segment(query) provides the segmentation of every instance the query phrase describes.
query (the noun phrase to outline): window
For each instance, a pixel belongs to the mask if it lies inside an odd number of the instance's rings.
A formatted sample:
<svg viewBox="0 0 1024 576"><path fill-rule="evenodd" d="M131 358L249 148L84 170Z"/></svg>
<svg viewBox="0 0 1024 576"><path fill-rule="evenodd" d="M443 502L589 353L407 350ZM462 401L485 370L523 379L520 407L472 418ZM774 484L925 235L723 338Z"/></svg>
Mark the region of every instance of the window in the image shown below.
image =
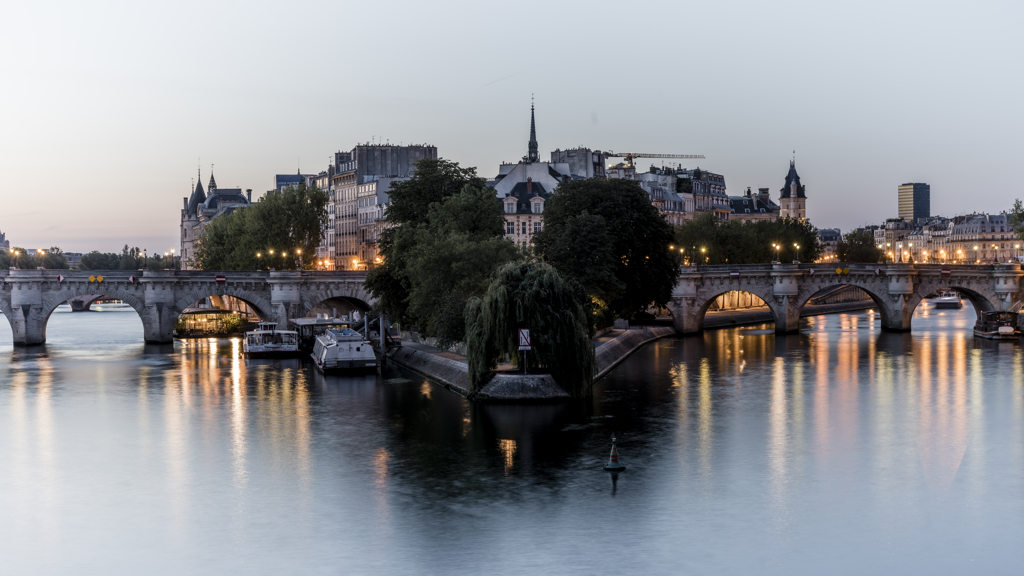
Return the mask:
<svg viewBox="0 0 1024 576"><path fill-rule="evenodd" d="M514 235L515 233L515 224L512 222L506 222L506 234L509 235Z"/></svg>
<svg viewBox="0 0 1024 576"><path fill-rule="evenodd" d="M540 232L542 227L542 223L540 222L535 222L533 226L533 231L535 234Z"/></svg>
<svg viewBox="0 0 1024 576"><path fill-rule="evenodd" d="M510 214L515 213L515 203L511 202L507 202L505 206L505 211Z"/></svg>
<svg viewBox="0 0 1024 576"><path fill-rule="evenodd" d="M527 224L525 221L521 223L521 233L522 235L526 235L527 231Z"/></svg>
<svg viewBox="0 0 1024 576"><path fill-rule="evenodd" d="M540 203L533 203L532 208L533 213L536 214L541 214L543 209L543 205Z"/></svg>

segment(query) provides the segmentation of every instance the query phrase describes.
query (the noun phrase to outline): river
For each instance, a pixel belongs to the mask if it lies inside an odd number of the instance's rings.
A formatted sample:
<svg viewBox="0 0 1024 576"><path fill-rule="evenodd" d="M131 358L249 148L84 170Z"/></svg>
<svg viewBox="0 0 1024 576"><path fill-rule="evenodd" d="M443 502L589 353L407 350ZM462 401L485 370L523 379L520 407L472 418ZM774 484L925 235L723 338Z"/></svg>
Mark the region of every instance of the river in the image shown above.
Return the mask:
<svg viewBox="0 0 1024 576"><path fill-rule="evenodd" d="M383 377L325 378L300 361L244 360L237 339L145 347L135 312L54 313L45 348L13 349L8 323L0 322L0 570L10 574L870 574L1019 574L1024 557L1024 376L1020 344L974 340L974 310L938 311L921 306L910 334L883 333L873 312L804 319L802 333L779 338L764 326L710 331L701 336L658 341L639 350L597 385L593 399L579 404L520 406L478 405L392 366ZM615 478L601 470L614 432L627 470Z"/></svg>

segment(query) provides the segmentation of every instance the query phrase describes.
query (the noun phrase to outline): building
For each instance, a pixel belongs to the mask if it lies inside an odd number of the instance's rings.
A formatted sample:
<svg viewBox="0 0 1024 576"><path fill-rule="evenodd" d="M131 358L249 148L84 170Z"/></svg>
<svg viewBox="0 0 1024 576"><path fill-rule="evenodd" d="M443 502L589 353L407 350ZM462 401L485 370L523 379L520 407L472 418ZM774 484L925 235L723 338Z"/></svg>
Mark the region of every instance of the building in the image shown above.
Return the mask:
<svg viewBox="0 0 1024 576"><path fill-rule="evenodd" d="M190 196L184 199L184 206L181 212L180 234L181 242L180 260L182 269L194 269L195 242L203 236L206 225L214 219L232 212L238 208L251 205L251 189L246 189L244 196L240 188L219 189L212 173L206 190L203 189L200 178Z"/></svg>
<svg viewBox="0 0 1024 576"><path fill-rule="evenodd" d="M763 220L773 221L779 219L780 207L771 200L768 188L759 188L759 192L755 195L748 186L744 196L730 196L731 212L729 219L744 222L753 222Z"/></svg>
<svg viewBox="0 0 1024 576"><path fill-rule="evenodd" d="M550 154L550 160L552 164L567 164L570 176L574 179L582 179L608 176L605 168L608 156L598 150L592 150L588 148L580 147L572 149L563 150L557 149Z"/></svg>
<svg viewBox="0 0 1024 576"><path fill-rule="evenodd" d="M924 263L931 262L943 262L948 260L949 256L948 240L951 232L951 225L948 218L937 217L921 220L916 220L913 230L903 237L902 253L907 254L907 260Z"/></svg>
<svg viewBox="0 0 1024 576"><path fill-rule="evenodd" d="M332 179L334 166L331 164L328 171L322 171L314 180L316 187L328 193L328 201L325 207L327 219L323 232L323 237L316 250L317 269L334 269L335 261L335 194L332 184Z"/></svg>
<svg viewBox="0 0 1024 576"><path fill-rule="evenodd" d="M518 245L532 245L534 235L542 230L544 206L550 195L540 184L534 184L530 177L524 182L518 182L502 199L506 230L504 235Z"/></svg>
<svg viewBox="0 0 1024 576"><path fill-rule="evenodd" d="M903 219L909 222L926 219L930 216L930 185L923 183L903 183L898 188L898 216Z"/></svg>
<svg viewBox="0 0 1024 576"><path fill-rule="evenodd" d="M305 182L308 186L315 177L317 176L308 174L302 174L300 169L296 174L281 174L275 175L274 182L274 186L273 190L281 190L285 188L298 186L299 184Z"/></svg>
<svg viewBox="0 0 1024 576"><path fill-rule="evenodd" d="M0 232L0 249L6 251L10 251L10 241L6 237L5 233Z"/></svg>
<svg viewBox="0 0 1024 576"><path fill-rule="evenodd" d="M677 177L689 181L682 184L681 191L691 193L694 199L694 213L709 212L722 220L727 220L732 212L732 203L726 191L726 186L723 175L701 170L699 167L693 170L681 169L677 171Z"/></svg>
<svg viewBox="0 0 1024 576"><path fill-rule="evenodd" d="M335 154L335 163L331 180L335 201L335 248L334 269L349 270L368 269L374 261L367 261L363 256L371 252L376 255L376 240L372 240L373 248L361 244L359 215L360 201L360 186L371 183L382 178L389 178L392 182L412 176L420 159L437 159L437 148L429 145L398 146L387 144L362 144L355 147L349 152ZM376 190L364 189L365 198L377 194Z"/></svg>
<svg viewBox="0 0 1024 576"><path fill-rule="evenodd" d="M63 255L66 257L69 270L70 269L78 269L80 266L83 253L64 252Z"/></svg>
<svg viewBox="0 0 1024 576"><path fill-rule="evenodd" d="M842 239L841 229L832 229L824 228L818 230L818 240L819 244L822 248L822 255L820 261L827 262L838 260L837 250L838 244Z"/></svg>
<svg viewBox="0 0 1024 576"><path fill-rule="evenodd" d="M884 234L880 236L884 243L884 250L889 261L905 261L909 255L903 253L904 245L904 238L914 230L914 226L908 222L900 218L891 218L886 220L884 227ZM876 239L880 238L876 235ZM882 243L879 243L880 248Z"/></svg>
<svg viewBox="0 0 1024 576"><path fill-rule="evenodd" d="M955 217L948 237L946 250L953 261L967 263L992 263L1018 261L1022 244L1013 231L1006 212L998 214L975 214Z"/></svg>
<svg viewBox="0 0 1024 576"><path fill-rule="evenodd" d="M409 176L399 178L383 177L358 186L356 191L358 238L358 250L357 259L367 268L372 268L381 262L379 254L379 244L383 231L387 227L386 216L387 207L390 202L388 193L392 185L397 182L408 180Z"/></svg>
<svg viewBox="0 0 1024 576"><path fill-rule="evenodd" d="M780 194L780 204L781 210L779 215L783 218L794 218L802 220L806 220L806 205L805 186L801 184L799 176L795 168L795 161L791 161L789 171L786 176L785 182Z"/></svg>

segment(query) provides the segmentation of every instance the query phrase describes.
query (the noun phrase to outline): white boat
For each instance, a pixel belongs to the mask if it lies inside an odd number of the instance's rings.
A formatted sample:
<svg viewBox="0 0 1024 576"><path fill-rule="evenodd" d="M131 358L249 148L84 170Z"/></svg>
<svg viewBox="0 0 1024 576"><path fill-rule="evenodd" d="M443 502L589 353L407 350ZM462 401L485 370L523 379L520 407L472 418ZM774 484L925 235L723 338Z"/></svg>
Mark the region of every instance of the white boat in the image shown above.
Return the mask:
<svg viewBox="0 0 1024 576"><path fill-rule="evenodd" d="M317 336L312 357L318 369L324 373L377 370L378 362L371 343L363 338L361 334L350 329L344 328L339 330L327 329L323 335Z"/></svg>
<svg viewBox="0 0 1024 576"><path fill-rule="evenodd" d="M277 330L275 322L258 322L256 330L245 333L245 337L243 341L243 352L249 356L297 356L299 352L299 343L298 332L290 330Z"/></svg>
<svg viewBox="0 0 1024 576"><path fill-rule="evenodd" d="M940 293L932 302L936 309L958 309L962 307L962 300L958 292L949 290Z"/></svg>

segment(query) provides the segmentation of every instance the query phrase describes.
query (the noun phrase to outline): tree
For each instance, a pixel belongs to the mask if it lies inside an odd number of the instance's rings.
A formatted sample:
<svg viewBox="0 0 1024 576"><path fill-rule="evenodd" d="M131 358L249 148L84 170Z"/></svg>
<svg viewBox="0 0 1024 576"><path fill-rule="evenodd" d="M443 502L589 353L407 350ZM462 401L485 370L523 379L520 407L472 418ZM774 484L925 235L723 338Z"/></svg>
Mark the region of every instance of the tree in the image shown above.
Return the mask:
<svg viewBox="0 0 1024 576"><path fill-rule="evenodd" d="M417 235L410 230L427 223L432 203L440 203L462 191L469 183L478 189L485 186L485 181L477 176L474 168L462 168L456 163L441 159L423 159L417 163L415 172L410 179L392 184L388 192L390 199L386 214L387 228L383 231L379 244L379 252L382 262L368 273L366 287L378 299L380 306L396 319L404 321L412 321L409 312L409 296L413 288L407 275L410 268L408 258L417 245ZM500 219L500 203L497 211Z"/></svg>
<svg viewBox="0 0 1024 576"><path fill-rule="evenodd" d="M59 247L53 246L39 257L37 265L45 268L46 269L68 269L68 261L62 250Z"/></svg>
<svg viewBox="0 0 1024 576"><path fill-rule="evenodd" d="M710 214L704 214L676 228L675 246L682 251L684 260L694 264L747 264L770 263L777 257L783 262L795 260L813 261L819 258L821 253L817 229L806 220L785 218L773 221L767 220L744 222L733 220L721 220Z"/></svg>
<svg viewBox="0 0 1024 576"><path fill-rule="evenodd" d="M517 262L504 265L498 270L483 296L469 300L466 316L467 348L471 386L477 392L486 381L487 373L495 368L499 359L506 355L519 366L528 365L549 370L552 376L571 396L582 397L590 394L596 369L592 330L587 309L587 295L579 284L564 280L553 266L539 262ZM522 327L530 330L532 350L526 355L518 349L518 331Z"/></svg>
<svg viewBox="0 0 1024 576"><path fill-rule="evenodd" d="M108 253L102 253L98 251L92 251L83 255L79 267L80 270L115 270L119 268L120 260L118 254Z"/></svg>
<svg viewBox="0 0 1024 576"><path fill-rule="evenodd" d="M1020 199L1015 199L1013 206L1008 215L1008 221L1017 239L1024 239L1024 207Z"/></svg>
<svg viewBox="0 0 1024 576"><path fill-rule="evenodd" d="M417 224L425 222L431 204L439 202L462 191L467 184L485 185L485 180L476 175L476 168L461 168L458 163L442 159L433 159L427 158L418 161L413 176L407 180L392 184L388 192L390 202L387 213L387 221L392 224Z"/></svg>
<svg viewBox="0 0 1024 576"><path fill-rule="evenodd" d="M839 260L843 262L878 262L881 256L882 252L875 243L874 236L872 232L868 230L861 229L852 231L844 235L837 246L837 255Z"/></svg>
<svg viewBox="0 0 1024 576"><path fill-rule="evenodd" d="M328 201L327 193L314 186L307 187L304 182L297 186L269 192L257 202L214 219L206 226L202 237L198 239L193 264L203 270L242 270L272 267L283 269L295 269L301 259L303 268L314 268L316 248L321 243L327 222L326 206Z"/></svg>
<svg viewBox="0 0 1024 576"><path fill-rule="evenodd" d="M419 223L409 223L392 230L392 237L400 251L397 258L385 260L401 264L386 270L391 274L400 274L409 289L401 300L404 319L417 325L424 334L437 337L442 347L465 338L465 303L472 297L481 295L489 284L491 273L503 264L519 257L520 253L513 243L503 237L504 221L501 212L501 204L492 190L475 181L465 185L461 192L429 205L425 219ZM379 281L379 268L371 272L371 277ZM368 281L369 290L374 291L377 285Z"/></svg>
<svg viewBox="0 0 1024 576"><path fill-rule="evenodd" d="M663 305L669 301L678 273L678 258L669 248L673 241L673 229L657 211L638 182L624 179L593 179L561 183L544 207L544 225L542 231L533 237L537 252L563 275L584 285L591 295L604 294L609 298L608 306L617 315L625 318L644 310L652 304ZM611 255L591 252L596 242L606 242ZM580 219L585 214L603 219L603 234L600 221L589 217ZM579 246L573 247L573 238L586 241ZM608 282L608 275L615 277L615 282ZM585 260L586 265L571 264ZM590 265L599 269L587 270Z"/></svg>

